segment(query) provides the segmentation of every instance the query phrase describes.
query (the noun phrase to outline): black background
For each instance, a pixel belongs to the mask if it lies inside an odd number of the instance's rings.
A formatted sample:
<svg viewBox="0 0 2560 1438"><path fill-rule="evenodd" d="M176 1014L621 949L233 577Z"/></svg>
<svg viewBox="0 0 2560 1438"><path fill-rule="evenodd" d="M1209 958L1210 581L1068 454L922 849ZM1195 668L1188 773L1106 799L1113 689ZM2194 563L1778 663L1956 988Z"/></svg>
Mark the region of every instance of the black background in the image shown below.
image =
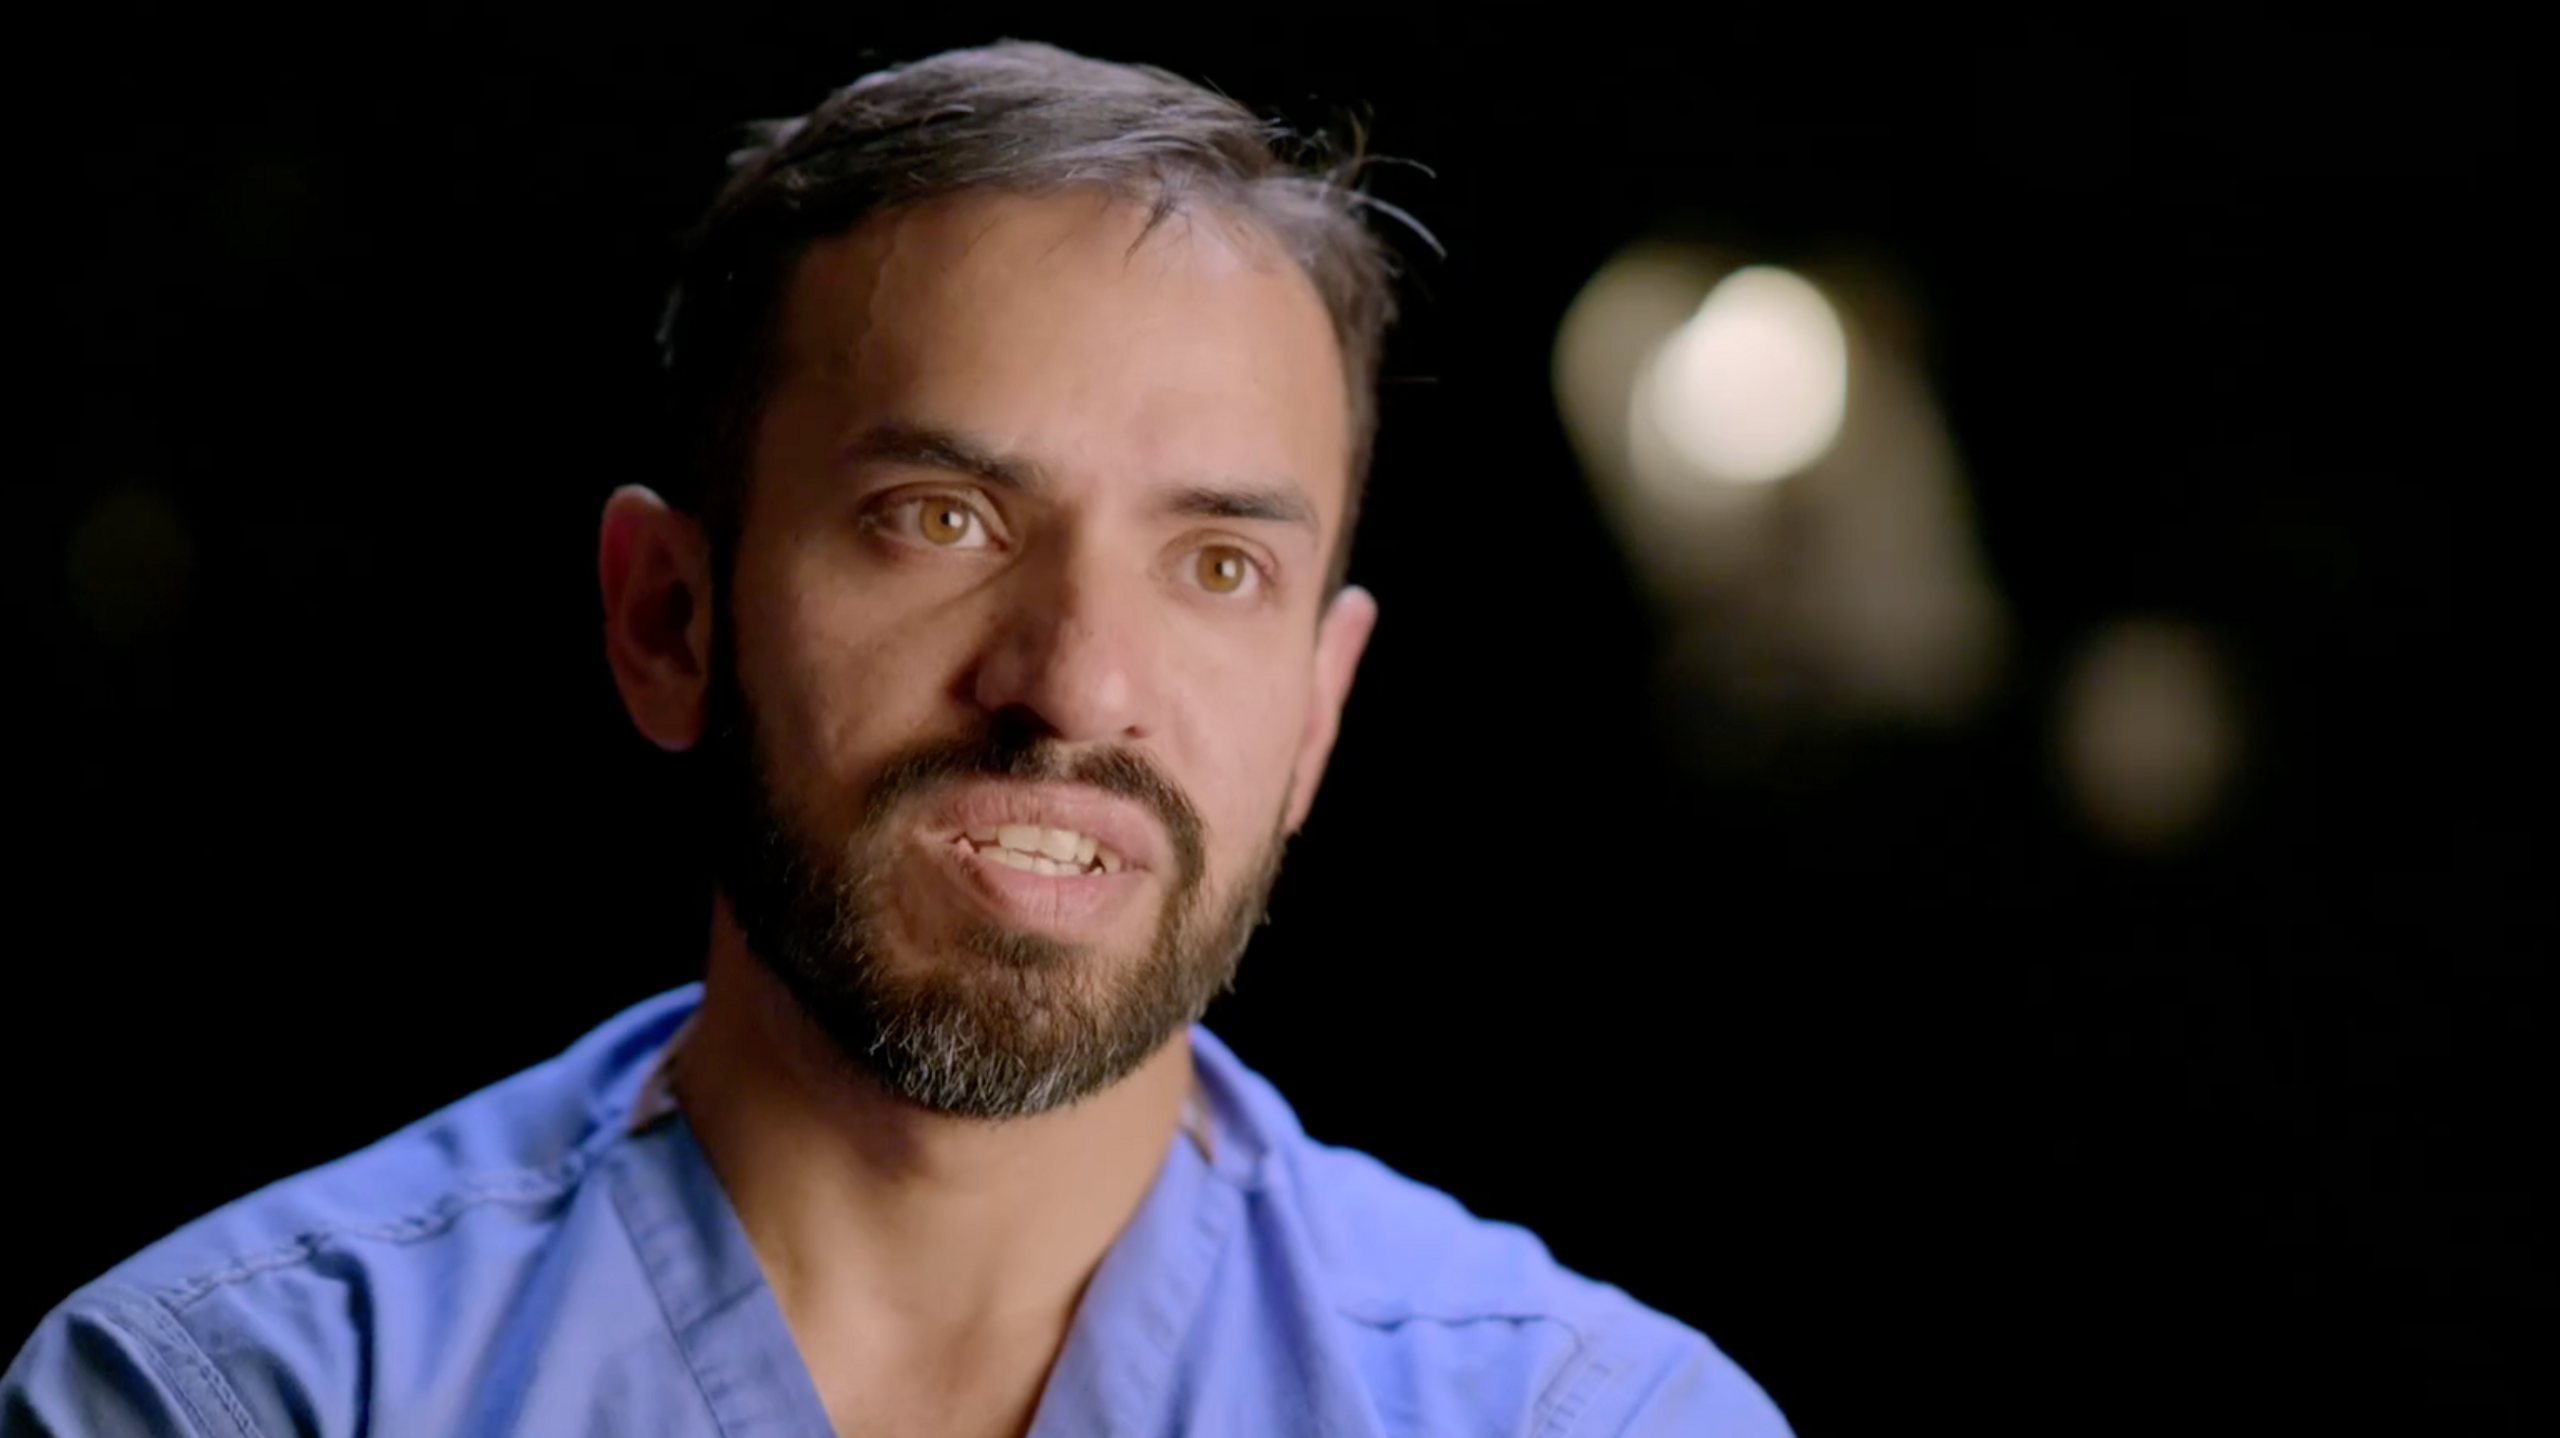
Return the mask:
<svg viewBox="0 0 2560 1438"><path fill-rule="evenodd" d="M2472 353L2432 328L2426 275L2483 274L2461 162L2522 109L2485 35L2447 47L2221 22L2017 30L1593 10L1502 23L1288 12L1159 26L961 9L945 24L833 8L598 20L408 16L178 28L141 15L54 16L15 66L12 339L22 352L6 536L30 665L15 666L11 954L0 1087L13 1117L0 1349L75 1285L182 1220L547 1056L621 1006L692 976L707 896L663 766L623 723L599 657L592 523L612 484L651 475L652 330L676 232L712 190L736 120L795 111L874 64L1011 32L1171 67L1305 120L1365 103L1379 150L1428 163L1378 180L1448 247L1415 260L1356 574L1385 605L1328 787L1218 1028L1324 1138L1365 1148L1710 1333L1813 1435L1927 1425L2016 1432L2492 1429L2498 1372L2523 1353L2528 945L2498 921L2475 834L2438 801L2495 743L2445 720L2468 682L2417 602L2451 578L2419 518L2480 459L2428 449L2416 414L2454 394ZM1665 224L1739 240L1769 259L1856 252L1903 280L2018 639L1999 699L1960 734L1833 741L1748 775L1701 778L1669 758L1646 684L1659 627L1588 501L1549 398L1554 322L1616 247ZM2196 620L2237 660L2251 739L2243 782L2205 841L2174 859L2122 857L2075 828L2047 763L2056 680L2073 643L2136 612ZM161 623L109 640L78 604L81 527L104 497L140 486L184 516L192 577Z"/></svg>

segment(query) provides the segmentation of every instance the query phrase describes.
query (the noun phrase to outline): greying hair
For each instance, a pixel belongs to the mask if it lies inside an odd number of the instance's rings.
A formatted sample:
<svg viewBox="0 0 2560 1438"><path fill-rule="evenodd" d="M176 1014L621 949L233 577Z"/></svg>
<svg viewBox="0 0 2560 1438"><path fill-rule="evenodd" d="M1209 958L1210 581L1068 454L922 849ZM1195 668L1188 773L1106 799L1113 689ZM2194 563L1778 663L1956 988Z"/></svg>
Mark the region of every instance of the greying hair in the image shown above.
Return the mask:
<svg viewBox="0 0 2560 1438"><path fill-rule="evenodd" d="M1360 189L1368 162L1356 131L1340 149L1325 135L1300 136L1223 96L1158 68L1101 62L1042 44L1008 41L878 71L833 94L806 116L757 124L708 213L688 235L659 336L684 453L668 499L706 520L725 565L742 512L754 431L774 375L780 306L798 259L812 241L842 233L887 210L975 189L1040 194L1091 184L1148 205L1149 227L1196 202L1251 220L1278 242L1302 269L1327 307L1346 373L1352 440L1343 523L1334 541L1327 593L1343 582L1376 427L1376 373L1385 330L1394 315L1393 258L1365 217L1375 209L1430 239L1409 217Z"/></svg>

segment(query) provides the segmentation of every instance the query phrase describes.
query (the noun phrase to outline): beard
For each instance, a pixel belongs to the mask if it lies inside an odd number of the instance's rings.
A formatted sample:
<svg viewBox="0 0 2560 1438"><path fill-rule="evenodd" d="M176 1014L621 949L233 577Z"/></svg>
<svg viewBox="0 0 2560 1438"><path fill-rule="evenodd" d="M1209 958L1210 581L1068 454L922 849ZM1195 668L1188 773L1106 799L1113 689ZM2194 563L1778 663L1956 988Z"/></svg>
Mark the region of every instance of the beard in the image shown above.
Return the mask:
<svg viewBox="0 0 2560 1438"><path fill-rule="evenodd" d="M979 732L908 748L886 762L850 835L816 833L778 772L723 644L710 701L714 871L750 949L845 1062L902 1100L935 1112L985 1119L1028 1117L1074 1103L1119 1082L1199 1017L1232 982L1252 930L1263 921L1287 838L1279 822L1227 894L1208 893L1203 822L1185 794L1142 755L1123 748L1073 753L1020 710L1001 711ZM1173 860L1154 936L1134 957L984 920L956 925L942 951L896 963L884 924L896 901L894 872L914 808L951 784L993 779L1083 784L1144 805L1165 827Z"/></svg>

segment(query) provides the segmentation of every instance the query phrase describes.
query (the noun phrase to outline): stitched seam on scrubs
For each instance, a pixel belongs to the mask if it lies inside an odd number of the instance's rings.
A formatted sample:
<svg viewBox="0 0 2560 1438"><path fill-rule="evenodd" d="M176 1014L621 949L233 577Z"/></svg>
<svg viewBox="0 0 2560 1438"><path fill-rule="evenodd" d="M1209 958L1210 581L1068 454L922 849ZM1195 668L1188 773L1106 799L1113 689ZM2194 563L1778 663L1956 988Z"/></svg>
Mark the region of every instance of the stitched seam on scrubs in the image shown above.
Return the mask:
<svg viewBox="0 0 2560 1438"><path fill-rule="evenodd" d="M1583 1326L1551 1313L1490 1313L1434 1314L1403 1312L1388 1314L1359 1312L1352 1305L1336 1305L1337 1314L1347 1320L1373 1329L1392 1329L1416 1323L1452 1328L1481 1323L1533 1324L1550 1322L1563 1330L1573 1343L1572 1353L1530 1409L1531 1421L1540 1423L1536 1431L1546 1435L1566 1435L1588 1407L1596 1390L1614 1370L1592 1357L1593 1345Z"/></svg>
<svg viewBox="0 0 2560 1438"><path fill-rule="evenodd" d="M553 1200L573 1188L588 1164L589 1155L582 1150L549 1170L532 1171L451 1191L423 1211L384 1223L323 1226L304 1232L274 1248L241 1258L156 1295L177 1313L218 1289L268 1272L311 1261L336 1239L367 1238L399 1243L413 1242L442 1235L467 1211L493 1203L539 1203Z"/></svg>
<svg viewBox="0 0 2560 1438"><path fill-rule="evenodd" d="M1550 1313L1475 1313L1443 1315L1406 1312L1391 1314L1363 1313L1348 1305L1336 1305L1338 1316L1365 1327L1386 1330L1417 1323L1452 1328L1481 1323L1533 1324L1549 1322L1563 1329L1573 1342L1573 1350L1556 1377L1529 1410L1533 1422L1544 1416L1540 1434L1565 1435L1588 1407L1594 1392L1613 1370L1608 1365L1591 1360L1592 1343L1580 1325Z"/></svg>
<svg viewBox="0 0 2560 1438"><path fill-rule="evenodd" d="M1336 1303L1336 1313L1347 1320L1373 1328L1393 1328L1410 1323L1425 1323L1446 1326L1458 1326L1476 1323L1554 1323L1573 1337L1578 1351L1587 1345L1581 1325L1550 1312L1518 1312L1484 1311L1449 1313L1431 1313L1402 1309L1391 1311L1364 1309L1359 1305Z"/></svg>
<svg viewBox="0 0 2560 1438"><path fill-rule="evenodd" d="M679 1323L659 1274L635 1226L638 1221L628 1200L630 1158L605 1174L607 1195L615 1212L617 1228L632 1251L670 1337L674 1340L685 1370L711 1419L724 1435L730 1432L720 1401L713 1394L695 1358L692 1329L707 1315L697 1316L693 1323ZM726 1301L712 1306L711 1313L725 1310L728 1305Z"/></svg>
<svg viewBox="0 0 2560 1438"><path fill-rule="evenodd" d="M1582 1425L1582 1417L1617 1369L1596 1359L1585 1362L1585 1348L1574 1348L1574 1364L1583 1364L1580 1374L1570 1369L1559 1375L1531 1412L1546 1410L1546 1421L1538 1431L1547 1438L1561 1438ZM1572 1392L1556 1398L1556 1389L1561 1389L1572 1378Z"/></svg>
<svg viewBox="0 0 2560 1438"><path fill-rule="evenodd" d="M256 1438L262 1432L236 1393L167 1306L146 1294L107 1284L99 1291L117 1301L117 1307L148 1326L150 1332L135 1331L151 1361L166 1373L171 1391L185 1405L190 1419L198 1432L211 1433L217 1428L201 1405L198 1384L219 1402L234 1432ZM191 1372L183 1373L169 1369L173 1357Z"/></svg>
<svg viewBox="0 0 2560 1438"><path fill-rule="evenodd" d="M1532 1409L1533 1416L1543 1412L1546 1418L1538 1431L1545 1438L1564 1438L1577 1427L1603 1386L1616 1370L1608 1363L1590 1356L1590 1348L1577 1330L1575 1355Z"/></svg>

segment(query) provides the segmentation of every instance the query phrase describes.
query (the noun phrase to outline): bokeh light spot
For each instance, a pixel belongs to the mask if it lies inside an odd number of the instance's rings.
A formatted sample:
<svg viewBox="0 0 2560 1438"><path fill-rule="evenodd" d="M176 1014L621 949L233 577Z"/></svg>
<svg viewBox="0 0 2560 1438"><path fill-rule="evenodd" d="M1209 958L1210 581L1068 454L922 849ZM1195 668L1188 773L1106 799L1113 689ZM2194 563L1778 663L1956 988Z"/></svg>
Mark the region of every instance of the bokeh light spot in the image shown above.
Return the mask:
<svg viewBox="0 0 2560 1438"><path fill-rule="evenodd" d="M2132 620L2103 631L2083 648L2066 681L2062 699L2060 740L2064 771L2082 816L2100 836L2132 848L2161 849L2188 840L2208 821L2236 764L2239 724L2223 664L2206 638L2192 626L2163 620Z"/></svg>
<svg viewBox="0 0 2560 1438"><path fill-rule="evenodd" d="M149 488L127 487L110 492L92 506L73 531L66 552L66 574L73 606L96 638L121 647L170 629L183 612L194 566L194 546L183 517L167 496Z"/></svg>
<svg viewBox="0 0 2560 1438"><path fill-rule="evenodd" d="M1787 269L1750 265L1725 277L1654 355L1640 383L1639 400L1661 437L1685 466L1704 479L1735 484L1765 484L1797 473L1824 456L1841 433L1848 400L1848 345L1841 320L1819 289Z"/></svg>

